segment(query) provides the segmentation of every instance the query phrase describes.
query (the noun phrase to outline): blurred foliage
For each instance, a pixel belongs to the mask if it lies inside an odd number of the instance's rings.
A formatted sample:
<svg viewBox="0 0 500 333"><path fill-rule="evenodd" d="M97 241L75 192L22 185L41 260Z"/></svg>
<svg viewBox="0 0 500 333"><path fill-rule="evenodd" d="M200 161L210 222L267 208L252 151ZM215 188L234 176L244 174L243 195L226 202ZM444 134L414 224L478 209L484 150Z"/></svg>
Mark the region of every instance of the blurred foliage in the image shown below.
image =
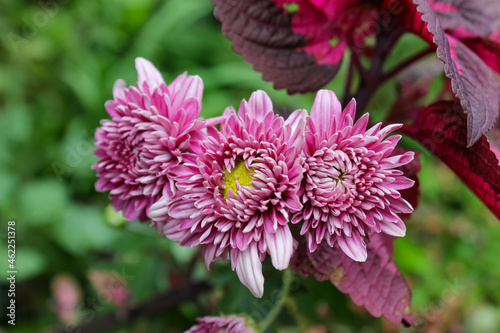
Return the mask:
<svg viewBox="0 0 500 333"><path fill-rule="evenodd" d="M116 309L109 300L93 288L88 278L89 270L107 271L118 275L130 290L133 305L181 283L183 278L208 279L216 288L212 295L203 297L197 304L186 303L157 317L147 318L117 328L111 332L182 332L194 324L194 317L210 314L247 312L260 321L273 304L273 290L280 288L281 274L265 261L266 293L261 300L253 298L226 263L215 264L209 275L194 249L183 248L158 236L157 231L137 222L127 222L110 208L107 195L94 191L95 173L89 167L97 160L93 155L93 133L100 119L107 117L103 105L112 95L113 82L119 77L135 85L134 58L140 56L150 59L165 75L167 83L183 71L202 76L205 86L203 117L219 116L227 105L236 106L254 90L263 89L269 93L279 109L310 108L314 94L289 96L283 91L276 91L238 55L231 51L231 44L220 34L220 26L212 16L212 4L207 0L165 0L33 1L21 0L3 2L0 17L0 217L2 228L0 233L0 308L6 308L6 243L7 221L16 220L17 308L16 326L11 328L3 314L0 323L9 332L48 332L59 322L53 281L64 274L76 280L77 314L81 322ZM408 235L396 243L396 260L413 288L413 307L421 320L418 328L407 329L370 316L327 283L319 283L310 278L299 278L274 331L285 332L354 332L500 332L500 266L498 262L500 226L478 199L445 167L424 151L422 155L421 204L408 223ZM392 80L379 90L370 107L375 119L381 119L397 93ZM402 39L390 63L420 47L413 37ZM341 96L346 68L345 63L340 74L329 86Z"/></svg>

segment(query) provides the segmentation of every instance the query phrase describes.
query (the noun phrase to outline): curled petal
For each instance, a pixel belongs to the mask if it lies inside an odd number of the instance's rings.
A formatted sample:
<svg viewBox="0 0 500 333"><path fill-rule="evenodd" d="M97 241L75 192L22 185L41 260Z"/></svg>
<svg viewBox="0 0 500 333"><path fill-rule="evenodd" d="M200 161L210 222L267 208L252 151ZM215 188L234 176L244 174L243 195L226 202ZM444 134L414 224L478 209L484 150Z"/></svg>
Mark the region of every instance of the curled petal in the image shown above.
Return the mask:
<svg viewBox="0 0 500 333"><path fill-rule="evenodd" d="M290 259L293 253L293 238L290 230L288 226L279 226L275 233L266 233L266 241L268 249L269 254L270 254L273 266L277 269L282 270L287 268L289 264Z"/></svg>
<svg viewBox="0 0 500 333"><path fill-rule="evenodd" d="M240 280L251 292L256 297L261 298L264 291L264 278L262 272L262 264L258 252L257 246L255 243L251 243L249 247L244 251L233 250L238 252L235 257L235 261L236 272Z"/></svg>

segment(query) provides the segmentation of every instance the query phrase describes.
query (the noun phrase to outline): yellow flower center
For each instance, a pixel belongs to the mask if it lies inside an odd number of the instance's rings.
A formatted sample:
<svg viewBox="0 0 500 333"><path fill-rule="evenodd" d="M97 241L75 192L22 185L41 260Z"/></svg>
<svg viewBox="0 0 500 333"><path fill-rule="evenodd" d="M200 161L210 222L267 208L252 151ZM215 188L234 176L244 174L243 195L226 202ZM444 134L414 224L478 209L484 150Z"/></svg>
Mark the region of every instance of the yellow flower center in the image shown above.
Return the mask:
<svg viewBox="0 0 500 333"><path fill-rule="evenodd" d="M252 173L255 171L254 168L247 169L245 165L244 161L239 161L241 162L236 163L235 167L229 172L225 171L223 173L223 182L224 184L223 195L226 200L228 197L229 189L232 189L233 196L237 195L237 190L236 181L241 186L252 186L251 181L253 180Z"/></svg>

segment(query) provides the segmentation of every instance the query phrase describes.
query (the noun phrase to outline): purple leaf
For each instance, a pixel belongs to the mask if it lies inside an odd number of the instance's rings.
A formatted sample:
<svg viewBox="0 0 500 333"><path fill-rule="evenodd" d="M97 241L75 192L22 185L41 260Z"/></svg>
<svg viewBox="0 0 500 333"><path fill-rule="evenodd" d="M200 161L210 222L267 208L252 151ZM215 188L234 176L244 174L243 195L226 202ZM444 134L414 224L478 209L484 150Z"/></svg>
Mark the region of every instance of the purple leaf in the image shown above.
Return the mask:
<svg viewBox="0 0 500 333"><path fill-rule="evenodd" d="M214 15L222 24L222 32L232 43L234 51L243 55L244 59L252 65L256 71L262 72L264 80L273 82L276 89L286 89L290 93L304 92L316 90L328 83L336 74L340 66L340 62L333 64L324 63L320 65L314 56L303 50L309 44L304 35L294 32L292 25L293 14L288 13L284 8L269 0L212 0L215 7Z"/></svg>
<svg viewBox="0 0 500 333"><path fill-rule="evenodd" d="M441 60L445 59L445 73L452 81L452 89L456 96L460 99L462 107L467 116L467 145L470 146L474 143L496 123L500 109L500 86L493 73L489 67L474 53L461 42L448 35L445 43L449 45L449 50L442 52L438 49L438 56Z"/></svg>
<svg viewBox="0 0 500 333"><path fill-rule="evenodd" d="M476 143L470 147L467 146L467 131L466 127L467 121L460 104L453 102L439 102L429 107L422 112L413 124L404 126L402 130L419 142L437 156L458 175L461 180L476 194L493 213L496 217L500 218L500 168L497 156L495 154L498 150L490 145L486 136L482 135Z"/></svg>
<svg viewBox="0 0 500 333"><path fill-rule="evenodd" d="M444 62L445 75L451 79L453 92L459 98L464 111L467 115L467 145L470 146L480 139L482 134L487 132L496 122L500 109L500 94L498 93L500 86L491 70L478 56L459 40L451 35L446 34L440 19L426 0L406 0L405 5L406 28L416 33L437 47L437 57ZM447 26L452 25L447 20Z"/></svg>
<svg viewBox="0 0 500 333"><path fill-rule="evenodd" d="M222 33L232 41L233 49L244 56L245 60L253 65L255 70L262 72L264 80L273 82L276 89L286 88L289 93L304 92L317 90L327 84L338 72L347 47L358 53L369 54L373 48L369 44L369 38L375 34L378 23L377 9L380 3L357 0L322 1L314 0L249 0L245 1L231 0L212 0L215 7L214 15L222 24Z"/></svg>
<svg viewBox="0 0 500 333"><path fill-rule="evenodd" d="M376 317L382 316L393 322L402 322L409 325L414 325L410 304L411 294L408 286L392 258L394 237L373 233L370 237L371 242L368 248L368 257L366 262L358 262L354 261L344 254L337 244L332 248L325 242L321 243L315 252L309 252L305 244L300 244L293 262L294 270L306 276L313 274L318 281L330 280L341 292L348 294L356 305L365 307L369 313Z"/></svg>

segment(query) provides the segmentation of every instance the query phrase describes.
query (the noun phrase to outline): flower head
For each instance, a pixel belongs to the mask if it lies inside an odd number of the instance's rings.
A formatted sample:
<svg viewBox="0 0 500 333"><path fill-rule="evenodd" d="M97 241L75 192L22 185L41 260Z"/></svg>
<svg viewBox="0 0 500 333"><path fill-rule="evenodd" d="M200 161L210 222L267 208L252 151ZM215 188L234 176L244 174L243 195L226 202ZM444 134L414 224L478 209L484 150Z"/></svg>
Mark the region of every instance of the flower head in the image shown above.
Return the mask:
<svg viewBox="0 0 500 333"><path fill-rule="evenodd" d="M302 210L297 193L303 174L300 156L303 143L303 129L305 122L306 110L296 110L286 121L274 113L271 100L263 91L254 92L248 102L242 101L237 114L231 107L224 112L225 119L219 132L212 128L208 128L209 139L201 143L201 154L192 157L182 165L176 168L178 195L170 204L164 197L151 208L149 216L155 222L165 224L164 231L167 236L185 246L203 246L207 266L214 260L230 256L232 265L243 284L255 295L261 298L263 291L262 261L268 252L275 268L282 269L287 267L293 251L294 241L288 224L290 213Z"/></svg>
<svg viewBox="0 0 500 333"><path fill-rule="evenodd" d="M203 135L200 130L204 125L203 121L196 120L200 112L203 87L202 80L197 76L180 75L172 83L167 86L158 70L148 61L142 58L136 58L136 65L138 76L138 85L126 88L123 80L116 81L113 91L114 100L108 101L105 106L112 120L101 120L101 127L96 130L95 137L96 150L95 154L100 160L92 166L97 172L98 180L95 185L98 192L110 191L110 197L116 210L122 210L128 220L139 219L143 221L147 220L147 212L150 206L162 196L172 197L175 192L174 178L170 170L181 162L184 155Z"/></svg>
<svg viewBox="0 0 500 333"><path fill-rule="evenodd" d="M413 152L408 152L402 155L390 156L401 136L392 136L384 139L386 135L400 127L400 125L392 125L382 128L380 123L367 130L368 113L354 123L356 105L354 100L342 111L340 103L333 92L326 90L320 90L317 95L307 122L305 133L306 142L304 150L305 160L305 174L300 193L304 209L292 216L292 223L302 222L301 234L305 235L311 252L325 239L331 247L336 241L347 255L357 261L365 261L367 257L366 242L370 232L384 233L394 236L405 236L405 226L398 213L411 213L413 209L409 203L401 197L399 190L406 189L412 186L414 182L403 176L403 172L395 168L410 162L413 158Z"/></svg>
<svg viewBox="0 0 500 333"><path fill-rule="evenodd" d="M256 333L256 331L249 327L244 317L236 316L222 316L220 317L210 317L198 318L197 321L200 322L200 325L195 326L184 333Z"/></svg>

